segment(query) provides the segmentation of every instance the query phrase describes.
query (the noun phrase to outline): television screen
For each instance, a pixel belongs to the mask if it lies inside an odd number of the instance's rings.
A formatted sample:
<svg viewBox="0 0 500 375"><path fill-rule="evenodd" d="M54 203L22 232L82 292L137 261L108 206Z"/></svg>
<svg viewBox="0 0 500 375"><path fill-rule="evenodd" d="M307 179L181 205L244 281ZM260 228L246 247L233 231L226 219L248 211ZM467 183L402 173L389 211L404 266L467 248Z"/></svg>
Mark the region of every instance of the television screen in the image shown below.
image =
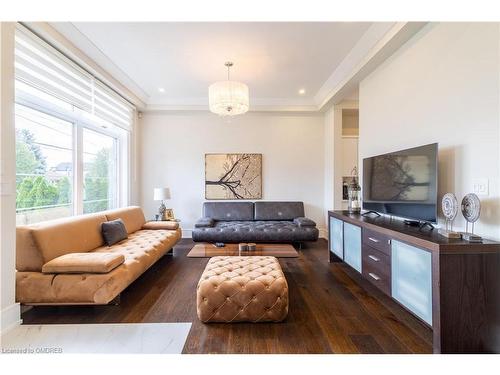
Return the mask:
<svg viewBox="0 0 500 375"><path fill-rule="evenodd" d="M363 209L413 219L435 223L437 218L437 143L427 145L376 156L363 160Z"/></svg>

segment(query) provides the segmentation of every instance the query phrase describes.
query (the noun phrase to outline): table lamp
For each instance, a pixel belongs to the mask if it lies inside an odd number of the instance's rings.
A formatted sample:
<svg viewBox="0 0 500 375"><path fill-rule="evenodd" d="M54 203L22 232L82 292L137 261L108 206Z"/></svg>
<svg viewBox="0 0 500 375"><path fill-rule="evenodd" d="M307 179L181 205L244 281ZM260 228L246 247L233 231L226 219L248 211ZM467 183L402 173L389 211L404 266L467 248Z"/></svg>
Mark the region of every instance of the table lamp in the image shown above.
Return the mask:
<svg viewBox="0 0 500 375"><path fill-rule="evenodd" d="M171 196L170 191L168 187L163 187L165 188L155 188L154 191L154 198L152 198L156 201L161 201L161 203L158 210L160 220L171 220L174 218L173 215L173 210L171 209L167 209L164 203L165 200L167 200L171 199Z"/></svg>

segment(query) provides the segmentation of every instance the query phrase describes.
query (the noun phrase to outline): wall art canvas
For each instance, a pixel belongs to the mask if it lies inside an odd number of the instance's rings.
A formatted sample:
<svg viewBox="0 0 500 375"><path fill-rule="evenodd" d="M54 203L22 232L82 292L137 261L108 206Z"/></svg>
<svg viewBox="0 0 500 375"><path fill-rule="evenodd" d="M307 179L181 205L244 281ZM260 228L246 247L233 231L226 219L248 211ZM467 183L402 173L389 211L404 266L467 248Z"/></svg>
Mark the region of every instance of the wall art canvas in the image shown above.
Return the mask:
<svg viewBox="0 0 500 375"><path fill-rule="evenodd" d="M262 199L262 154L205 154L205 198L212 200L258 199Z"/></svg>

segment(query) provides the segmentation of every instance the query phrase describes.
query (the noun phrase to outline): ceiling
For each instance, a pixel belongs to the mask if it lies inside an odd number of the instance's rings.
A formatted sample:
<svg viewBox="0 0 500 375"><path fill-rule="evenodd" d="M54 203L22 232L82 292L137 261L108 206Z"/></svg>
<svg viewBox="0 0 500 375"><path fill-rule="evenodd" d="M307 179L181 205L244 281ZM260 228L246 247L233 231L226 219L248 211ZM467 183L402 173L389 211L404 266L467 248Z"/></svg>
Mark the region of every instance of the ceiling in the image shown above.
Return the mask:
<svg viewBox="0 0 500 375"><path fill-rule="evenodd" d="M226 79L225 60L235 62L230 78L246 83L250 90L251 103L285 103L291 105L303 105L314 104L316 95L372 24L362 22L294 23L290 22L280 23L106 23L50 23L53 27L110 73L150 107L184 105L208 105L208 86L215 81ZM159 88L164 88L164 93L159 92ZM298 93L301 89L305 90L304 94Z"/></svg>

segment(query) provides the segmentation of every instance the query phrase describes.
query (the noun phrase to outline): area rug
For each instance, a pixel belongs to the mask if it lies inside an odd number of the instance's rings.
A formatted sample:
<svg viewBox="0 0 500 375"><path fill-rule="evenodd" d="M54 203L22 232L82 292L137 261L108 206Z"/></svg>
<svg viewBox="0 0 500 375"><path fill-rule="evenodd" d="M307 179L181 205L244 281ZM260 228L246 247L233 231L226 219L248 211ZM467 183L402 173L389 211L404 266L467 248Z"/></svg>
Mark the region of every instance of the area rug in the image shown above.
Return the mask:
<svg viewBox="0 0 500 375"><path fill-rule="evenodd" d="M126 323L124 324L76 324L54 325L21 325L9 331L2 335L0 344L2 353L24 353L31 354L54 353L77 353L154 354L181 354L191 327L191 323Z"/></svg>

